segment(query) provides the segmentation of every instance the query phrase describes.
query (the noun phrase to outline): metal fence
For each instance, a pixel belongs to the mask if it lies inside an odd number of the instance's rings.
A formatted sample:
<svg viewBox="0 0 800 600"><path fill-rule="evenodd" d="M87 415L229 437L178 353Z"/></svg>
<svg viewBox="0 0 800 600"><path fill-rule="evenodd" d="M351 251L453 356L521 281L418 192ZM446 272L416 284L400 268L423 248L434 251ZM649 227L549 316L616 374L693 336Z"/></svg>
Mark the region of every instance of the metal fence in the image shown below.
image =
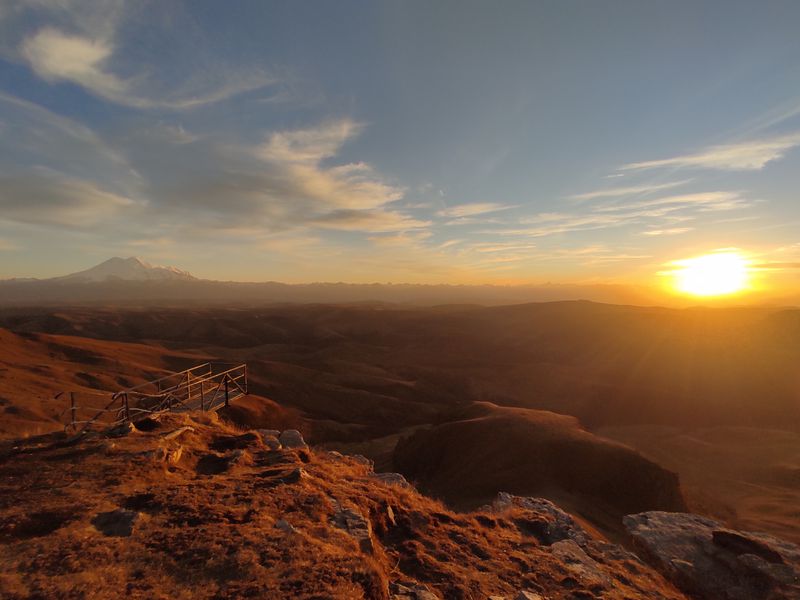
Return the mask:
<svg viewBox="0 0 800 600"><path fill-rule="evenodd" d="M167 411L188 411L193 410L214 411L247 394L247 364L231 365L204 363L188 369L114 393L106 392L65 391L56 395L56 399L68 399L69 405L61 414L61 419L65 424L65 429L76 432L94 428L112 428L128 422L135 422L151 415Z"/></svg>

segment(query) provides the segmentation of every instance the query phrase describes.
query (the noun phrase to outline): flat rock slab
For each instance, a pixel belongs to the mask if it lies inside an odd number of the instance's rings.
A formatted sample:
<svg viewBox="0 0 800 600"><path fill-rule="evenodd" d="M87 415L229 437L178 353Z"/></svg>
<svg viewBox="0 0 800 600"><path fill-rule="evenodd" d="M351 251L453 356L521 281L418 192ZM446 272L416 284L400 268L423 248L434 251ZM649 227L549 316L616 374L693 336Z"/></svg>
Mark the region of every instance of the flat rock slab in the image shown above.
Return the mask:
<svg viewBox="0 0 800 600"><path fill-rule="evenodd" d="M714 520L694 514L654 511L625 516L623 522L642 556L688 594L711 600L745 600L800 599L800 547L766 534L731 530Z"/></svg>
<svg viewBox="0 0 800 600"><path fill-rule="evenodd" d="M498 513L515 506L535 512L537 516L535 520L517 524L522 530L526 530L543 544L550 545L563 540L573 540L579 545L585 545L590 540L589 536L570 514L566 512L547 499L536 497L519 497L500 491L490 508Z"/></svg>
<svg viewBox="0 0 800 600"><path fill-rule="evenodd" d="M391 600L439 600L439 596L432 592L424 584L406 583L394 583L390 585L391 596Z"/></svg>
<svg viewBox="0 0 800 600"><path fill-rule="evenodd" d="M299 483L307 474L305 470L301 468L288 469L278 468L276 469L268 469L256 474L256 476L264 479L256 485L260 488L271 488L281 485Z"/></svg>
<svg viewBox="0 0 800 600"><path fill-rule="evenodd" d="M334 500L333 502L335 510L331 520L332 525L347 532L352 537L356 540L362 552L372 554L374 550L374 546L372 536L372 529L370 521L362 515L360 511L354 506L342 506L339 502Z"/></svg>

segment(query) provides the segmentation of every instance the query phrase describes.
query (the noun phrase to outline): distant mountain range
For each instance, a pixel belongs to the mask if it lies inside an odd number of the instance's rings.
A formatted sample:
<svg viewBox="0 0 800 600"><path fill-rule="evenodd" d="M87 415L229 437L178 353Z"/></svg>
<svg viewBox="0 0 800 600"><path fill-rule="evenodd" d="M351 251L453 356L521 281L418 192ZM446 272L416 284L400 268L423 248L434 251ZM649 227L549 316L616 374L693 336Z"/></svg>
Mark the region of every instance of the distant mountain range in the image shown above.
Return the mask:
<svg viewBox="0 0 800 600"><path fill-rule="evenodd" d="M369 302L428 306L451 304L497 305L570 300L585 300L612 304L685 306L697 303L690 299L669 298L661 291L651 287L611 284L479 285L423 284L376 284L326 283L289 284L272 281L260 282L219 281L196 278L187 272L172 266L154 266L137 257L126 258L114 257L88 269L67 275L45 279L19 278L0 281L0 306L20 306L87 303L183 305L188 304L251 305L270 303L360 303ZM796 305L794 299L785 298L773 304ZM732 303L741 302L733 297Z"/></svg>

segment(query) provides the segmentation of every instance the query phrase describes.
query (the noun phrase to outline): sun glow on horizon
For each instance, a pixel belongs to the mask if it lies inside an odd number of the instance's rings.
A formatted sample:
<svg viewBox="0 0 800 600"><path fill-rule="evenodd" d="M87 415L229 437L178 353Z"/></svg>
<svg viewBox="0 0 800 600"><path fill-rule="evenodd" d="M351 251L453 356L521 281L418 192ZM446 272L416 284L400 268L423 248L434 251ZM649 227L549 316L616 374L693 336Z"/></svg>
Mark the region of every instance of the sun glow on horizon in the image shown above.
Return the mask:
<svg viewBox="0 0 800 600"><path fill-rule="evenodd" d="M725 251L672 262L674 268L670 273L674 279L673 284L675 289L681 293L702 297L723 296L742 292L748 289L750 284L748 261L739 252Z"/></svg>

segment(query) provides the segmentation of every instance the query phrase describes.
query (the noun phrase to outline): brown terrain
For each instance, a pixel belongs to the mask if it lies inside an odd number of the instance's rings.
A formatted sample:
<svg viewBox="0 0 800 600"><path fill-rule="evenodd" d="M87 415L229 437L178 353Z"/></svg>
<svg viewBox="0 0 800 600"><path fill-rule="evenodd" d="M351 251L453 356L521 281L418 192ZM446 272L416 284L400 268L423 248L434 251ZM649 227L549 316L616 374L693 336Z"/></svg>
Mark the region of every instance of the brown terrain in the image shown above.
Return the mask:
<svg viewBox="0 0 800 600"><path fill-rule="evenodd" d="M544 544L537 528L516 518L487 532L475 526L499 492L547 498L571 512L595 544L629 543L623 516L648 511L691 511L716 518L721 524L800 541L798 506L800 457L798 383L792 367L800 357L800 311L771 309L664 309L563 302L501 307L449 306L423 309L381 305L318 305L251 308L130 308L93 306L0 310L0 434L10 440L3 468L11 476L4 497L22 495L2 508L4 561L17 561L3 583L11 597L72 597L75 580L43 564L36 585L53 594L28 586L26 573L39 572L34 555L56 552L51 542L83 532L65 547L87 586L126 585L142 597L183 596L181 577L162 588L153 583L158 571L145 572L138 592L134 570L101 574L77 556L105 551L108 542L87 519L113 507L140 512L141 540L115 549L137 563L152 534L172 545L190 544L172 512L180 504L213 516L193 543L208 566L227 548L219 541L234 524L250 531L250 523L219 514L262 503L262 518L231 552L252 554L252 536L280 520L291 499L301 530L321 535L332 506L304 496L349 497L378 534L379 553L314 576L327 592L316 592L301 572L280 576L303 590L280 596L277 588L262 597L378 597L401 581L423 583L445 598L482 598L530 589L548 592L545 598L637 597L678 592L647 570L618 579L634 587L618 597L582 581L558 586L530 575L566 569L564 556L550 565L519 562L497 534L509 527L519 544ZM164 449L155 462L135 459L137 452L157 451L166 425L119 439L63 437L65 398L53 399L62 390L107 394L204 361L247 362L251 394L220 412L221 424L194 417L195 433L184 439L181 459L170 463ZM299 429L316 449L302 468L314 477L286 488L285 500L256 500L255 469L267 468L260 441L240 463L213 476L205 471L229 460L212 447L217 437L234 435L234 430ZM387 542L375 507L389 503L397 511L435 511L434 528L455 519L448 543L437 533ZM356 479L350 459L330 459L333 450L374 459L377 471L400 471L427 496L383 486L347 487ZM209 566L211 597L236 597L269 579L262 553L229 581L226 566ZM270 552L282 552L293 568L321 569L309 547L327 556L324 543L287 551L285 535ZM27 505L56 481L60 469L69 497L31 518ZM506 566L483 570L475 560L499 544ZM471 557L450 555L453 540L469 545ZM126 498L154 493L155 509ZM544 510L533 500L514 504L516 510ZM190 416L164 416L172 427ZM324 481L344 487L313 491ZM189 569L177 557L169 569ZM444 562L459 564L465 572L443 567ZM597 564L607 560L582 548ZM182 492L180 502L164 498ZM504 572L516 563L517 575Z"/></svg>
<svg viewBox="0 0 800 600"><path fill-rule="evenodd" d="M510 506L459 514L399 483L380 482L365 461L301 447L275 449L274 438L225 426L210 414L192 415L165 415L122 437L88 436L74 440L59 435L34 438L5 448L0 463L0 563L0 596L10 599L75 597L90 598L388 598L390 593L423 586L436 598L483 598L528 590L553 598L589 598L602 591L602 598L684 598L670 584L628 552L589 536L552 505L536 510ZM564 537L558 542L530 529L538 523ZM556 529L555 518L566 520Z"/></svg>
<svg viewBox="0 0 800 600"><path fill-rule="evenodd" d="M449 505L461 508L473 508L491 501L499 490L522 496L542 496L555 500L608 533L617 531L623 515L651 510L684 511L686 506L675 474L646 459L629 447L598 437L583 429L575 418L544 411L502 407L478 402L452 414L447 422L428 429L420 430L400 442L395 452L395 467L418 483L424 492L444 499Z"/></svg>

